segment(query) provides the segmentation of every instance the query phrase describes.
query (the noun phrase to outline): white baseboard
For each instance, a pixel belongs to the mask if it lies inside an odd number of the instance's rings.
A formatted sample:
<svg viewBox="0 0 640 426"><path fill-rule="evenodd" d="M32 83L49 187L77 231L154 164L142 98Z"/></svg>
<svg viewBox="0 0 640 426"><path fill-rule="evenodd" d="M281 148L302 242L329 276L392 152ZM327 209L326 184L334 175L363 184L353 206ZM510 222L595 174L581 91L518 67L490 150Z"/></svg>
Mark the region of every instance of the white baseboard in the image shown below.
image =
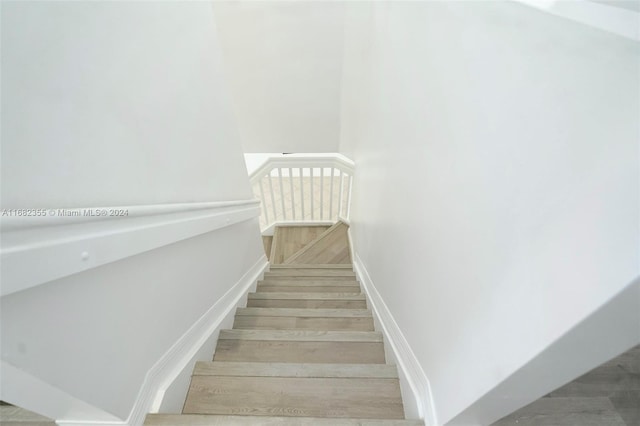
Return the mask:
<svg viewBox="0 0 640 426"><path fill-rule="evenodd" d="M385 345L389 345L398 367L401 383L405 382L411 391L412 395L404 394L405 404L411 403L405 398L412 396L419 416L427 426L437 426L437 419L434 407L434 403L429 381L420 364L391 313L378 292L365 266L356 251L353 258L354 270L366 293L370 307L380 326L385 339Z"/></svg>
<svg viewBox="0 0 640 426"><path fill-rule="evenodd" d="M185 332L149 370L146 375L134 405L127 420L114 422L104 421L72 421L58 420L57 424L64 426L92 425L113 426L139 426L143 424L147 413L157 411L161 404L166 390L184 369L205 342L215 333L226 318L234 313L236 307L241 300L249 291L269 265L265 255L263 256L199 319Z"/></svg>

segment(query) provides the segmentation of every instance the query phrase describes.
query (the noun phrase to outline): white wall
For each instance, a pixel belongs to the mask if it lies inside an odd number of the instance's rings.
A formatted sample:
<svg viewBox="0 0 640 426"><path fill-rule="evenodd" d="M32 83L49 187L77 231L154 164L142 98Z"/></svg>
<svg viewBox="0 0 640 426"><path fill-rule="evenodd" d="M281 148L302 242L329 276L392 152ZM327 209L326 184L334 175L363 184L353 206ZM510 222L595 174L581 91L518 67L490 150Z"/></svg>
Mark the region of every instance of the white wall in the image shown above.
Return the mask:
<svg viewBox="0 0 640 426"><path fill-rule="evenodd" d="M635 0L588 0L590 1L607 5L635 11L640 13L640 3Z"/></svg>
<svg viewBox="0 0 640 426"><path fill-rule="evenodd" d="M559 384L563 385L632 348L640 341L640 276L621 292L616 295L588 317L550 345L514 373L453 419L448 425L490 425L497 416L512 412L549 393L549 389L556 389Z"/></svg>
<svg viewBox="0 0 640 426"><path fill-rule="evenodd" d="M451 421L628 285L638 275L640 254L639 203L639 45L629 40L511 2L443 2L393 3L349 4L345 20L346 30L342 108L341 151L357 162L351 219L355 250L429 379L439 425ZM640 337L619 326L609 331L629 343ZM493 409L494 421L508 409L508 404ZM538 397L521 388L523 399Z"/></svg>
<svg viewBox="0 0 640 426"><path fill-rule="evenodd" d="M2 2L2 206L8 208L51 206L66 207L230 200L248 198L250 194L227 86L223 78L220 52L211 5L206 2Z"/></svg>
<svg viewBox="0 0 640 426"><path fill-rule="evenodd" d="M205 2L2 2L2 207L7 209L153 205L159 212L170 203L201 203L252 198L227 87L223 75L212 6ZM61 421L89 424L96 421L113 422L130 419L139 405L143 383L162 379L147 376L183 335L264 257L256 217L228 226L213 226L190 239L177 238L173 244L159 243L154 249L94 268L89 261L85 270L1 298L2 378L2 398ZM130 243L131 227L147 230L148 242L154 243L153 231L163 232L156 225L145 227L145 218L124 218L73 225L47 223L58 231L75 230L74 241L107 240L112 250ZM25 253L62 242L46 240L53 233L28 228L3 232L3 267L12 261L6 252L17 249ZM165 226L202 226L208 219L203 210L166 216ZM94 260L105 254L88 250ZM23 234L30 237L28 244L20 243ZM32 268L50 269L34 262ZM74 253L73 262L85 261Z"/></svg>
<svg viewBox="0 0 640 426"><path fill-rule="evenodd" d="M343 40L343 17L344 5L340 2L285 2L221 1L214 4L227 73L233 88L233 101L239 124L244 152L338 152L340 127L340 89Z"/></svg>
<svg viewBox="0 0 640 426"><path fill-rule="evenodd" d="M149 370L165 353L263 254L257 236L259 232L256 219L186 240L4 297L0 299L2 312L2 340L3 360L89 404L123 419L127 419ZM93 420L72 412L55 417L59 420ZM12 389L3 389L3 394L12 395ZM22 405L22 401L9 401ZM56 407L61 412L66 407Z"/></svg>

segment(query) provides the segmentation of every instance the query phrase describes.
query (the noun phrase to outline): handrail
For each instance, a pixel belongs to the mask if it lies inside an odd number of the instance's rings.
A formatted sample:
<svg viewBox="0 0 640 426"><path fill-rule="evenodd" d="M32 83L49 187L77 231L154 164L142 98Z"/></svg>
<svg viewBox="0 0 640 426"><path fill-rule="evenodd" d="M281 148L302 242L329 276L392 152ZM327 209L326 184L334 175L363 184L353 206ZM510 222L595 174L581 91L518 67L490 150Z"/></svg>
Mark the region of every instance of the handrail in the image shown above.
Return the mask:
<svg viewBox="0 0 640 426"><path fill-rule="evenodd" d="M248 176L253 184L257 176L266 174L269 171L276 167L300 167L304 168L309 167L314 167L318 168L324 166L329 167L333 165L338 165L353 173L355 166L354 162L341 154L326 154L316 155L293 154L281 157L270 157L266 159L264 163Z"/></svg>
<svg viewBox="0 0 640 426"><path fill-rule="evenodd" d="M201 210L257 205L260 201L259 199L204 202L122 206L95 206L76 208L64 208L56 207L24 209L3 209L2 217L0 217L0 230L4 232L17 229L75 224L91 222L158 215L163 215Z"/></svg>
<svg viewBox="0 0 640 426"><path fill-rule="evenodd" d="M250 175L250 180L255 196L262 202L262 213L260 219L261 228L263 232L279 222L293 223L334 222L340 219L348 221L349 217L352 186L355 163L340 154L293 154L285 156L270 157Z"/></svg>
<svg viewBox="0 0 640 426"><path fill-rule="evenodd" d="M259 200L246 199L240 200L127 206L106 208L66 209L43 209L47 216L5 217L0 218L7 227L2 229L2 245L0 249L1 275L0 297L139 254L220 229L258 217L260 213ZM111 215L111 210L115 210L116 215Z"/></svg>

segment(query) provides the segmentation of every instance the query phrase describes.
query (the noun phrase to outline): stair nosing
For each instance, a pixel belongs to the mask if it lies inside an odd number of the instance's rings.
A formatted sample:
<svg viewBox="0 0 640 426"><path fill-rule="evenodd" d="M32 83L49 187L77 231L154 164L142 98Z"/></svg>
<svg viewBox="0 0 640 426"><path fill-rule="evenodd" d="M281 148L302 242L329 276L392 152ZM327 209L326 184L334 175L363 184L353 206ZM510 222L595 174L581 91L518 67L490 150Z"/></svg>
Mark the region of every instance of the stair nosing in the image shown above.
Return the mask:
<svg viewBox="0 0 640 426"><path fill-rule="evenodd" d="M389 364L344 364L322 363L285 363L214 361L197 361L192 375L220 376L237 377L235 376L258 377L316 378L373 378L398 379L397 366Z"/></svg>
<svg viewBox="0 0 640 426"><path fill-rule="evenodd" d="M251 316L274 317L295 317L318 318L368 318L372 317L371 311L367 309L331 308L280 308L258 307L248 307L246 308L237 308L236 312L236 316Z"/></svg>
<svg viewBox="0 0 640 426"><path fill-rule="evenodd" d="M273 286L280 285L291 285L303 287L331 286L342 286L346 287L359 286L359 282L354 280L336 280L334 281L330 280L306 281L284 280L280 281L274 280L260 280L256 283L259 285Z"/></svg>
<svg viewBox="0 0 640 426"><path fill-rule="evenodd" d="M284 270L297 269L348 269L353 270L353 266L351 263L345 264L275 264L270 265L270 269L280 269Z"/></svg>
<svg viewBox="0 0 640 426"><path fill-rule="evenodd" d="M365 342L374 343L383 343L383 338L381 332L371 331L330 331L308 330L264 330L242 329L228 329L220 331L219 340L241 340L264 341L281 341L304 342L352 342L361 343Z"/></svg>
<svg viewBox="0 0 640 426"><path fill-rule="evenodd" d="M250 300L316 300L339 301L364 301L367 299L363 293L314 293L278 292L255 292L253 293L249 293L248 298Z"/></svg>
<svg viewBox="0 0 640 426"><path fill-rule="evenodd" d="M420 420L404 419L377 419L355 418L337 418L303 417L263 416L239 415L184 414L175 414L153 413L148 415L144 425L151 426L155 425L162 426L222 426L220 425L231 426L264 425L274 426L274 425L297 426L341 426L424 426L424 422ZM169 422L157 422L167 418Z"/></svg>
<svg viewBox="0 0 640 426"><path fill-rule="evenodd" d="M274 276L296 276L295 271L296 268L292 268L288 269L283 268L281 269L271 270L263 272L266 274L270 274ZM355 276L355 272L353 270L341 269L337 269L335 274L328 274L322 276ZM313 268L297 268L302 270L301 273L302 276L313 276L313 274L309 275L312 269ZM317 269L318 274L325 273L328 271L325 269ZM289 272L291 273L284 273ZM337 273L340 272L340 274Z"/></svg>

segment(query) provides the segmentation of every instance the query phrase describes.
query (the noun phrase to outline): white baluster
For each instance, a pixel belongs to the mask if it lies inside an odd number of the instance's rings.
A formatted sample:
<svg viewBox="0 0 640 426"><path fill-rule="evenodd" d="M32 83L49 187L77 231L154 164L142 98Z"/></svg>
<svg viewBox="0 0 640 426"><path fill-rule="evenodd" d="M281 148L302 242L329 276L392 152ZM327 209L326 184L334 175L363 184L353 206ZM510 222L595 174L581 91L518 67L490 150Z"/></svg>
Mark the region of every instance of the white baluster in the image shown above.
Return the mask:
<svg viewBox="0 0 640 426"><path fill-rule="evenodd" d="M305 215L304 206L304 193L303 186L304 188L303 173L303 169L299 167L300 185L301 206L301 213L302 215L301 220L304 220Z"/></svg>
<svg viewBox="0 0 640 426"><path fill-rule="evenodd" d="M332 167L331 170L330 192L329 203L329 220L332 220L333 216L333 200L334 196L333 192L334 182L334 176L335 168Z"/></svg>
<svg viewBox="0 0 640 426"><path fill-rule="evenodd" d="M344 177L344 173L341 169L340 172L340 180L339 199L338 216L342 216L343 204L343 189Z"/></svg>
<svg viewBox="0 0 640 426"><path fill-rule="evenodd" d="M293 177L292 168L289 168L289 178L290 186L291 200L292 216L292 220L294 220L295 222L296 216L295 206L294 197L294 192Z"/></svg>
<svg viewBox="0 0 640 426"><path fill-rule="evenodd" d="M324 206L323 201L324 203L324 191L323 187L324 175L324 169L322 166L320 169L320 220L324 220Z"/></svg>
<svg viewBox="0 0 640 426"><path fill-rule="evenodd" d="M347 200L347 212L345 217L348 221L350 218L351 196L352 194L353 176L349 175L348 183Z"/></svg>
<svg viewBox="0 0 640 426"><path fill-rule="evenodd" d="M311 216L311 220L314 220L314 200L315 196L313 182L313 168L309 168L310 172L310 202Z"/></svg>
<svg viewBox="0 0 640 426"><path fill-rule="evenodd" d="M262 205L265 218L265 222L267 226L269 225L269 221L268 210L266 205L264 193L263 184L264 176L259 182L259 186L260 190L261 198Z"/></svg>
<svg viewBox="0 0 640 426"><path fill-rule="evenodd" d="M269 175L269 182L271 199L274 217L274 221L278 221L277 211L274 193L272 179L272 174L271 176L272 171L270 171L268 177Z"/></svg>
<svg viewBox="0 0 640 426"><path fill-rule="evenodd" d="M287 218L285 206L284 195L282 179L282 170L279 166L278 170L279 184L281 203L281 205L283 218L286 222Z"/></svg>

